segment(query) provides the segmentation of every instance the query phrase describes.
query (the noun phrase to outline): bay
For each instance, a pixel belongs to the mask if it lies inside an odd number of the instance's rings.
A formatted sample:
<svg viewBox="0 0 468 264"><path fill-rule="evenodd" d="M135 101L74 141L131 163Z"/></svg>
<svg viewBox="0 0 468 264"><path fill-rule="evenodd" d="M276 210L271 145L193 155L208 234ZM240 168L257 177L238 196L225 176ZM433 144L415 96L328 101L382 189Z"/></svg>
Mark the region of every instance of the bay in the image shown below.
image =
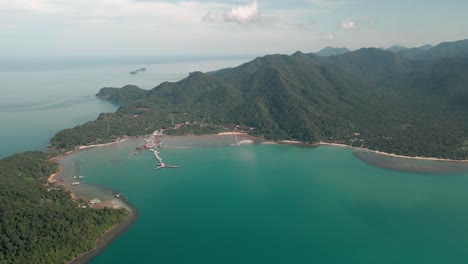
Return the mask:
<svg viewBox="0 0 468 264"><path fill-rule="evenodd" d="M112 188L121 192L140 210L140 217L135 225L91 263L127 263L135 260L141 263L465 263L468 258L468 191L468 178L466 173L449 176L388 170L368 165L353 156L353 150L331 147L308 148L283 145L244 145L237 147L227 145L197 146L193 144L183 147L187 140L180 140L181 144L176 148L168 147L160 151L165 162L182 166L178 169L154 170L155 162L150 152L144 152L137 155L129 155L140 142L87 150L68 157L80 165L79 173L86 176L87 182Z"/></svg>
<svg viewBox="0 0 468 264"><path fill-rule="evenodd" d="M132 204L139 208L140 216L135 225L114 242L91 263L127 263L133 261L140 263L432 263L466 263L468 259L468 174L457 166L455 170L446 164L434 173L426 173L427 169L433 170L440 163L410 161L400 165L401 160L366 156L362 161L355 157L352 150L333 147L308 148L283 145L245 145L234 147L228 144L196 145L190 140L171 141L179 146L161 150L161 154L167 163L179 165L179 169L154 171L154 157L148 152L130 155L142 141L136 140L103 148L87 149L65 158L71 172L85 176L85 185L92 187L87 195L93 195L92 191L112 195L108 188L124 194ZM218 61L182 61L158 63L151 61L123 63L120 59L118 63L82 62L63 66L39 64L23 68L21 63L9 68L2 63L0 71L2 97L0 97L0 157L26 150L45 148L51 136L61 129L74 126L96 118L100 112L114 112L119 106L94 98L94 94L103 86L119 87L131 83L148 90L163 81L177 81L193 70L211 70L241 64L240 60ZM147 72L133 76L127 72L146 66ZM417 169L412 172L407 171L408 166ZM373 161L380 167L372 166Z"/></svg>

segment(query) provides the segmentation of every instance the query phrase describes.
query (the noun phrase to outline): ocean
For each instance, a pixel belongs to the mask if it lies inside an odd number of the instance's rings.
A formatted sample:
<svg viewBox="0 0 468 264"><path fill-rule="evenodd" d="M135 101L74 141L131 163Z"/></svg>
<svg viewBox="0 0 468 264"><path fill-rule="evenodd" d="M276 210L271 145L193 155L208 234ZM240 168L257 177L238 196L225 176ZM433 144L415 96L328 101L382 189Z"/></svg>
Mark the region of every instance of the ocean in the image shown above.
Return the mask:
<svg viewBox="0 0 468 264"><path fill-rule="evenodd" d="M134 225L91 263L95 264L136 262L141 263L352 263L358 264L391 263L465 263L468 259L468 191L468 174L429 174L390 170L370 165L356 158L352 150L335 147L303 147L284 145L257 144L233 146L234 139L224 144L214 144L214 138L197 145L191 143L201 138L162 140L168 146L160 150L164 162L181 166L177 169L154 170L156 162L150 151L132 155L134 149L143 142L138 140L120 145L85 150L65 158L79 165L79 174L86 176L86 182L119 190L140 212L140 217Z"/></svg>
<svg viewBox="0 0 468 264"><path fill-rule="evenodd" d="M165 81L177 81L187 76L191 72L196 70L205 71L211 71L226 67L239 65L248 60L240 58L225 60L218 58L203 61L199 58L174 58L171 62L169 58L152 57L146 58L134 57L114 58L110 57L70 58L57 57L59 58L1 58L0 63L0 80L2 80L0 102L0 158L23 151L29 150L44 149L53 135L60 130L78 125L97 118L100 113L115 112L119 106L96 98L95 94L103 87L121 87L127 84L133 84L145 89L150 89ZM133 76L129 72L144 67L148 70Z"/></svg>
<svg viewBox="0 0 468 264"><path fill-rule="evenodd" d="M272 144L249 144L234 146L234 140L228 136L215 145L217 139L204 137L165 138L166 148L161 149L161 155L166 163L178 165L178 169L154 170L155 164L154 156L147 151L133 155L134 149L142 143L139 139L106 147L87 149L66 157L64 161L70 168L70 175L83 175L86 184L110 188L122 194L141 211L138 221L91 263L320 263L435 263L468 263L468 173L458 165L445 163L408 161L356 154L353 150L336 147L308 147ZM21 151L45 148L51 136L59 130L77 125L97 117L99 113L115 111L119 106L94 98L94 94L103 86L119 87L129 83L148 89L163 81L175 81L196 70L211 70L241 64L242 60L153 63L81 63L60 67L55 63L50 67L0 67L0 76L4 84L1 89L5 95L0 98L0 157ZM146 66L147 72L133 76L127 72Z"/></svg>

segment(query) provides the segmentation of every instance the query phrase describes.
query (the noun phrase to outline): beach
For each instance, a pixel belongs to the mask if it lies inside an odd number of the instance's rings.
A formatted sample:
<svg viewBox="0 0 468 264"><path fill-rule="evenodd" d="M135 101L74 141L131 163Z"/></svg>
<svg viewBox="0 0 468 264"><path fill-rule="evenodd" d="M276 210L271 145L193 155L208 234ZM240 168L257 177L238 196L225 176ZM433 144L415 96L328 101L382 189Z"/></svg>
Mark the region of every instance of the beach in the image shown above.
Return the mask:
<svg viewBox="0 0 468 264"><path fill-rule="evenodd" d="M428 157L411 156L407 156L390 153L382 152L383 151L372 150L365 148L351 146L343 144L335 143L320 142L312 145L319 146L334 146L338 147L347 148L360 151L365 151L372 152L377 154L382 155L398 158L407 159L421 160L438 161L451 162L468 163L468 160L459 160L447 159Z"/></svg>
<svg viewBox="0 0 468 264"><path fill-rule="evenodd" d="M116 239L125 232L137 221L139 214L138 209L130 203L124 199L115 197L117 192L113 190L88 184L80 184L78 188L71 185L70 182L66 182L66 179L68 179L76 174L75 168L71 169L66 165L62 164L65 157L69 157L83 150L100 147L105 147L129 141L129 140L133 138L127 137L112 143L98 144L86 146L79 146L76 150L68 152L61 156L55 157L50 160L58 164L57 172L52 174L48 178L48 182L52 183L56 183L70 193L70 198L75 201L79 199L86 201L89 201L99 195L92 195L91 193L96 193L101 192L105 193L106 199L99 203L93 204L92 207L96 209L110 208L117 209L125 209L129 213L125 220L106 231L100 238L96 240L96 246L91 250L68 262L70 264L87 263L92 259L101 253ZM87 192L80 191L77 189L83 186L88 188ZM57 181L62 178L62 181Z"/></svg>
<svg viewBox="0 0 468 264"><path fill-rule="evenodd" d="M311 147L324 146L328 146L344 148L359 151L371 152L379 155L397 158L416 160L442 161L447 162L448 160L434 158L414 157L410 157L392 154L355 147L342 144L322 142L315 144L309 144L298 141L283 140L274 142L248 135L249 134L228 132L217 134L196 136L198 135L182 136L164 136L163 141L166 148L182 148L211 147L247 144L281 144L305 146ZM126 201L112 198L95 206L95 208L101 208L105 207L116 208L124 208L128 210L129 214L126 220L106 232L96 243L96 247L91 251L85 253L69 263L86 263L104 251L109 244L129 229L134 224L138 217L138 209ZM53 181L61 177L69 177L75 173L76 168L70 168L70 164L63 164L63 158L68 157L85 150L92 148L115 146L126 142L135 146L139 146L143 144L142 137L127 137L123 139L115 142L85 146L81 146L76 150L69 152L62 156L51 160L59 164L58 172L51 175L48 180ZM69 184L64 184L64 188L70 192L73 199L83 199L88 201L96 196L90 195L80 189L86 186L86 188L95 188L87 184L82 184L77 187L73 187ZM107 190L108 194L102 196L106 197L115 195L119 191ZM466 161L454 161L460 163L466 163ZM119 200L118 204L113 201ZM236 139L232 136L236 135Z"/></svg>

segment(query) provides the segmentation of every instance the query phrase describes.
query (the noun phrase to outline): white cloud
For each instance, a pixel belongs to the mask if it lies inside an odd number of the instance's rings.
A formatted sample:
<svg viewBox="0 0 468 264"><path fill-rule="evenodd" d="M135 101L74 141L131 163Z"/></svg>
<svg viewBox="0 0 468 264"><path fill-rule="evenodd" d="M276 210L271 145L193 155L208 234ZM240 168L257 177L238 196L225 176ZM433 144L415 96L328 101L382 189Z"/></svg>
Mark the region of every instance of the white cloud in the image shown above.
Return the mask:
<svg viewBox="0 0 468 264"><path fill-rule="evenodd" d="M214 22L221 23L226 22L230 23L247 24L257 23L261 21L261 18L259 10L257 1L253 1L241 6L234 7L228 10L211 10L204 16L202 20L208 22Z"/></svg>
<svg viewBox="0 0 468 264"><path fill-rule="evenodd" d="M343 19L339 26L341 29L348 30L355 30L359 29L359 26L357 22L346 19L344 21Z"/></svg>
<svg viewBox="0 0 468 264"><path fill-rule="evenodd" d="M327 42L333 42L334 40L334 36L331 34L322 34L321 36L321 40Z"/></svg>

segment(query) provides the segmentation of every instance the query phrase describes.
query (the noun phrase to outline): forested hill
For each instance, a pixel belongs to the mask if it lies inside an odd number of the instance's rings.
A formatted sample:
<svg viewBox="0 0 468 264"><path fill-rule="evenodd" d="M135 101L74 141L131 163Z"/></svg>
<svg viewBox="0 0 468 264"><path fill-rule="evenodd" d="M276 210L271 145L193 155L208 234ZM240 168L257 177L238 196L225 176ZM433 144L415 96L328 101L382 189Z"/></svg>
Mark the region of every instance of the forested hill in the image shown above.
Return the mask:
<svg viewBox="0 0 468 264"><path fill-rule="evenodd" d="M70 194L54 185L47 186L47 177L57 171L57 164L49 161L47 153L31 151L0 159L0 263L65 263L95 247L96 241L107 230L114 225L124 220L127 214L124 210L82 208L78 208L79 203L70 200Z"/></svg>
<svg viewBox="0 0 468 264"><path fill-rule="evenodd" d="M368 48L329 57L325 57L297 52L292 55L268 55L236 67L208 73L195 72L183 80L173 83L165 82L149 91L127 86L121 89L102 89L96 96L120 102L122 106L115 114L103 114L96 120L77 127L59 132L51 141L54 146L67 149L82 145L106 142L121 136L146 134L156 129L171 127L171 117L177 123L196 121L197 124L223 125L233 123L255 127L254 134L272 139L289 139L310 142L324 141L337 142L405 155L461 159L468 159L468 109L467 105L468 91L468 57L464 56L463 49L457 44L457 50L462 51L459 56L454 56L454 52L447 52L451 56L428 60L411 60L393 52L372 48ZM440 45L423 52L430 52Z"/></svg>

